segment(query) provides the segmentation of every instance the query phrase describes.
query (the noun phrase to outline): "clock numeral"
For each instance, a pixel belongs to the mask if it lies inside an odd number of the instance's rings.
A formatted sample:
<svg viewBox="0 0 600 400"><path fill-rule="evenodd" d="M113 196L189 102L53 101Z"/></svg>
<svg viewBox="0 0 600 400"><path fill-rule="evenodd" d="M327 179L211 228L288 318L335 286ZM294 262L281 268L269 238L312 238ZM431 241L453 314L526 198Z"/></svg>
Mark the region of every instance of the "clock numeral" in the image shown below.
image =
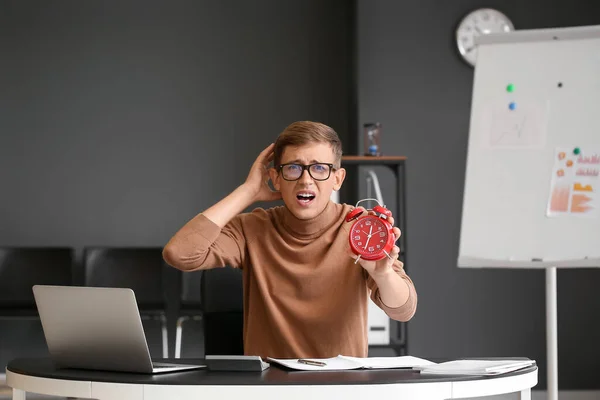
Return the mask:
<svg viewBox="0 0 600 400"><path fill-rule="evenodd" d="M368 247L368 251L371 252L375 251L374 250L374 248L375 247L372 246Z"/></svg>
<svg viewBox="0 0 600 400"><path fill-rule="evenodd" d="M366 221L365 224L366 226L370 226L371 225L371 221Z"/></svg>
<svg viewBox="0 0 600 400"><path fill-rule="evenodd" d="M360 236L358 235L354 237L354 240L360 240Z"/></svg>
<svg viewBox="0 0 600 400"><path fill-rule="evenodd" d="M362 242L358 242L357 245L360 246L362 245Z"/></svg>
<svg viewBox="0 0 600 400"><path fill-rule="evenodd" d="M383 239L379 241L381 242L379 243L385 243L385 240Z"/></svg>
<svg viewBox="0 0 600 400"><path fill-rule="evenodd" d="M379 249L382 247L379 245L375 246Z"/></svg>
<svg viewBox="0 0 600 400"><path fill-rule="evenodd" d="M358 233L362 232L358 229L354 231L356 232L354 233Z"/></svg>
<svg viewBox="0 0 600 400"><path fill-rule="evenodd" d="M380 232L380 237L384 237L385 236L385 232Z"/></svg>

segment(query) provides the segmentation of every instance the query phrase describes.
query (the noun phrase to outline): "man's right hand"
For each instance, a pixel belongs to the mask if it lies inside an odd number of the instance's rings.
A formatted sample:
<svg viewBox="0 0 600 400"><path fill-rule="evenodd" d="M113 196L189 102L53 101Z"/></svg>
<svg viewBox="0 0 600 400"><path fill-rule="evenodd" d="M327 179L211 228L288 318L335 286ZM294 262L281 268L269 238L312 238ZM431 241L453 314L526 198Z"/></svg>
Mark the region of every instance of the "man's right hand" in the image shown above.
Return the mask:
<svg viewBox="0 0 600 400"><path fill-rule="evenodd" d="M248 192L252 197L252 202L265 201L273 201L281 199L282 197L280 192L274 191L268 185L269 180L268 167L269 163L274 159L274 144L271 144L261 152L255 161L244 184L244 186Z"/></svg>

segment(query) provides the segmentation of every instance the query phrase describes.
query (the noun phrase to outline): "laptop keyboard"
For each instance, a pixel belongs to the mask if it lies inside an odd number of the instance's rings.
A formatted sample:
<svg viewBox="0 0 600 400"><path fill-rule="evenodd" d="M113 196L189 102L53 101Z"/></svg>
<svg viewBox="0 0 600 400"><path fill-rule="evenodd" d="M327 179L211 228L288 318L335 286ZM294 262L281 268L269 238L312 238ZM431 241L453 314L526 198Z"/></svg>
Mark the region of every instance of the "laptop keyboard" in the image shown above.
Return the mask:
<svg viewBox="0 0 600 400"><path fill-rule="evenodd" d="M153 367L156 368L169 368L181 366L181 364L162 363L160 362L153 362Z"/></svg>

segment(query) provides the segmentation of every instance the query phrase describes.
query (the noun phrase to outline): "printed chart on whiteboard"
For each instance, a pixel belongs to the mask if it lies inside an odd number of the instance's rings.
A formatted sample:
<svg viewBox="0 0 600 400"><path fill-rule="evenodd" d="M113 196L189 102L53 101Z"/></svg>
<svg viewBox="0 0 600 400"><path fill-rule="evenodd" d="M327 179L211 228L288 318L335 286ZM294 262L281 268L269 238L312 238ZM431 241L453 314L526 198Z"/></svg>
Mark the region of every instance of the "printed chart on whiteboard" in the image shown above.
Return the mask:
<svg viewBox="0 0 600 400"><path fill-rule="evenodd" d="M483 132L487 132L487 140L483 143L484 147L498 149L541 148L546 144L547 128L546 124L547 118L548 106L547 102L529 100L531 101L523 101L518 103L512 101L507 105L502 101L490 102L483 109L479 123Z"/></svg>
<svg viewBox="0 0 600 400"><path fill-rule="evenodd" d="M556 148L552 174L550 194L547 209L547 216L552 217L566 215L581 217L598 217L600 213L600 150L575 147L569 148Z"/></svg>

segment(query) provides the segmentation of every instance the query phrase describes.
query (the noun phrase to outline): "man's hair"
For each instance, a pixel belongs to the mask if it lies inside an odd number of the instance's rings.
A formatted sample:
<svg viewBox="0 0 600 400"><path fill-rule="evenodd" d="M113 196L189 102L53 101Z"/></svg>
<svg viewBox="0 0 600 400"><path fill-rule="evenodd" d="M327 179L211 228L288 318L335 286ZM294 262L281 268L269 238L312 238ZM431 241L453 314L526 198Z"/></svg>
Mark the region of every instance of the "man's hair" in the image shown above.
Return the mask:
<svg viewBox="0 0 600 400"><path fill-rule="evenodd" d="M309 121L297 121L286 127L280 134L275 142L274 155L274 166L276 167L280 165L284 149L288 146L301 146L309 144L322 143L330 144L334 154L334 159L333 163L335 168L339 168L341 164L342 152L342 144L336 132L330 127L321 123Z"/></svg>

